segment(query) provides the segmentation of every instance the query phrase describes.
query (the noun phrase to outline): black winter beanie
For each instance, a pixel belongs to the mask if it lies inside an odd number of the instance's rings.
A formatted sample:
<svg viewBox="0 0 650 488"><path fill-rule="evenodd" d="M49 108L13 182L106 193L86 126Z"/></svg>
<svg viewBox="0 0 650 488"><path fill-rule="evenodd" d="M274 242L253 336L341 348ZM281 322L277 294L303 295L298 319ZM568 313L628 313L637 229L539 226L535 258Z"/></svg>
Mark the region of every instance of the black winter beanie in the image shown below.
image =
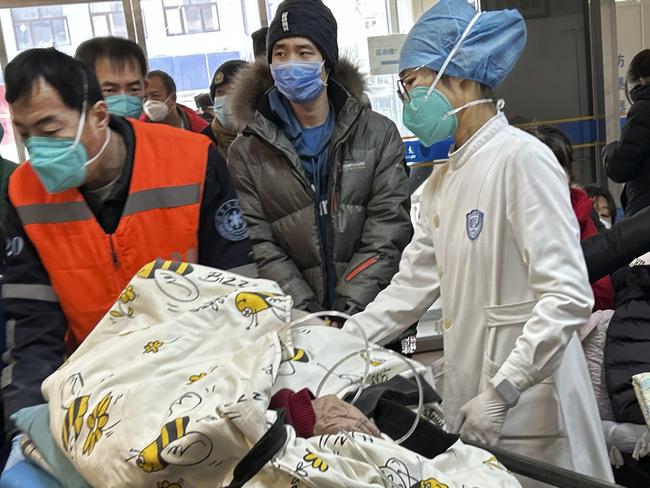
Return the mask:
<svg viewBox="0 0 650 488"><path fill-rule="evenodd" d="M275 16L269 28L267 40L267 54L268 62L271 63L273 46L280 40L291 37L305 37L314 43L321 53L325 61L326 68L331 71L338 61L337 23L330 9L323 4L322 0L286 0L279 5Z"/></svg>

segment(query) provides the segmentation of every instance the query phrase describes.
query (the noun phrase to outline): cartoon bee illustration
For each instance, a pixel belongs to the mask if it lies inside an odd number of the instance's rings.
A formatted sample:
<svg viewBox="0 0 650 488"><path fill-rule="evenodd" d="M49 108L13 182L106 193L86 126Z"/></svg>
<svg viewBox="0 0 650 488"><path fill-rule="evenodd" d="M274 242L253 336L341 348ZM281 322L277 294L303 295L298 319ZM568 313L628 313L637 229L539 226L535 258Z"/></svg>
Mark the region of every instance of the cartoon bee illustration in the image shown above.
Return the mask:
<svg viewBox="0 0 650 488"><path fill-rule="evenodd" d="M304 363L308 363L309 361L309 357L304 349L295 348L295 355L291 358L291 361L301 362Z"/></svg>
<svg viewBox="0 0 650 488"><path fill-rule="evenodd" d="M291 376L296 373L296 369L292 362L309 363L310 361L309 353L303 349L297 348L296 347L294 356L287 360L282 362L279 367L278 374L280 376Z"/></svg>
<svg viewBox="0 0 650 488"><path fill-rule="evenodd" d="M160 435L151 443L140 451L135 464L147 473L158 472L170 465L178 465L187 466L201 463L209 457L212 451L212 443L205 435L195 432L186 432L190 419L186 416L177 418L162 427Z"/></svg>
<svg viewBox="0 0 650 488"><path fill-rule="evenodd" d="M163 294L175 301L188 303L196 300L200 295L198 287L188 276L194 269L192 265L187 263L158 259L156 261L146 264L137 274L137 276L144 279L152 279Z"/></svg>
<svg viewBox="0 0 650 488"><path fill-rule="evenodd" d="M241 292L236 295L235 300L236 306L240 313L245 317L251 317L251 323L247 326L247 330L254 326L256 327L259 325L258 314L266 310L273 310L274 305L273 300L276 295L262 292Z"/></svg>
<svg viewBox="0 0 650 488"><path fill-rule="evenodd" d="M440 482L434 478L428 478L430 479L422 480L419 485L419 488L449 488L448 485L444 484Z"/></svg>
<svg viewBox="0 0 650 488"><path fill-rule="evenodd" d="M137 274L138 277L146 279L154 279L156 270L169 270L183 276L190 274L194 270L190 263L177 262L168 260L156 259L156 260L145 265Z"/></svg>
<svg viewBox="0 0 650 488"><path fill-rule="evenodd" d="M69 446L71 435L74 435L75 442L79 438L81 430L83 426L84 417L88 409L88 404L90 395L85 395L75 399L67 410L64 422L62 428L62 440L64 448L67 452Z"/></svg>

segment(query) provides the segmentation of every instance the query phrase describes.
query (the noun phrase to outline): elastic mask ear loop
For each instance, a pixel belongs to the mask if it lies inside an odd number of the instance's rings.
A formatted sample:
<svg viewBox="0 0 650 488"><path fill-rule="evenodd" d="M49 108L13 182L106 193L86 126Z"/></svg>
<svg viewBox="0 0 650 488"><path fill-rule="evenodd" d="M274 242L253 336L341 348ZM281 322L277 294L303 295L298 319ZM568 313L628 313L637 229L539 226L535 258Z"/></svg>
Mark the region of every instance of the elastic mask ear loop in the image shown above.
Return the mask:
<svg viewBox="0 0 650 488"><path fill-rule="evenodd" d="M106 136L105 141L100 149L95 156L94 156L87 161L83 166L87 166L97 160L103 153L107 147L110 141L111 137L111 132L109 128L107 126L106 131Z"/></svg>
<svg viewBox="0 0 650 488"><path fill-rule="evenodd" d="M495 103L498 113L501 113L505 105L505 101L502 99L485 98L487 99L480 99L472 101L458 108L448 112L443 116L443 119L446 119L470 107L486 103Z"/></svg>
<svg viewBox="0 0 650 488"><path fill-rule="evenodd" d="M321 82L324 87L328 87L328 82L330 74L328 71L327 74L325 81L321 80ZM320 68L323 69L324 65L325 65L325 61L324 60L321 64Z"/></svg>
<svg viewBox="0 0 650 488"><path fill-rule="evenodd" d="M477 12L476 14L469 23L461 36L450 52L447 58L443 64L427 93L428 98L433 92L433 91L444 74L445 71L448 66L461 45L469 34L471 30L481 16L483 12Z"/></svg>

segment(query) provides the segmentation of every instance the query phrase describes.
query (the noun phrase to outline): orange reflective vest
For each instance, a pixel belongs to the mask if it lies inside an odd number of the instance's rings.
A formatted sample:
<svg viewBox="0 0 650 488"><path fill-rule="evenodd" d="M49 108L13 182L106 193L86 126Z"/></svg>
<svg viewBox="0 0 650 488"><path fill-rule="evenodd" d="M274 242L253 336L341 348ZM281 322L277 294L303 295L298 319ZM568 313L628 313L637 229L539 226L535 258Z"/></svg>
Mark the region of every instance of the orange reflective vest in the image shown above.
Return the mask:
<svg viewBox="0 0 650 488"><path fill-rule="evenodd" d="M81 343L110 308L135 273L147 263L157 258L196 262L198 254L198 234L201 202L210 142L207 137L157 124L147 124L129 120L135 133L135 151L128 197L118 226L114 234L106 235L80 191L73 189L54 194L48 193L29 164L23 163L12 176L9 186L9 197L48 274L67 320L70 345L75 346Z"/></svg>

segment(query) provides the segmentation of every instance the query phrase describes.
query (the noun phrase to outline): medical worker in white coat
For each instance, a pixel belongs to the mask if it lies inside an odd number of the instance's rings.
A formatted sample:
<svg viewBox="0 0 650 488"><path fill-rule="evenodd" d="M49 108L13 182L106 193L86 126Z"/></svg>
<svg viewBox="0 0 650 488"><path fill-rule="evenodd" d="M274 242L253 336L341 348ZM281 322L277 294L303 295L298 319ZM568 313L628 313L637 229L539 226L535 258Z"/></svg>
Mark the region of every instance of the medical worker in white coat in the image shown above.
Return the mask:
<svg viewBox="0 0 650 488"><path fill-rule="evenodd" d="M468 439L499 446L524 455L605 480L613 480L597 409L582 350L574 331L589 319L593 301L565 175L550 149L533 137L509 125L501 110L504 102L493 100L492 90L507 76L524 50L526 39L525 22L517 10L477 12L464 0L442 0L420 18L407 37L400 55L400 90L404 106L404 123L426 146L453 136L455 143L448 162L436 168L424 187L420 216L412 242L404 251L399 270L388 287L361 313L353 316L343 328L353 333L362 326L373 341L383 344L392 340L417 320L440 295L443 303L444 357L443 407L449 429Z"/></svg>

